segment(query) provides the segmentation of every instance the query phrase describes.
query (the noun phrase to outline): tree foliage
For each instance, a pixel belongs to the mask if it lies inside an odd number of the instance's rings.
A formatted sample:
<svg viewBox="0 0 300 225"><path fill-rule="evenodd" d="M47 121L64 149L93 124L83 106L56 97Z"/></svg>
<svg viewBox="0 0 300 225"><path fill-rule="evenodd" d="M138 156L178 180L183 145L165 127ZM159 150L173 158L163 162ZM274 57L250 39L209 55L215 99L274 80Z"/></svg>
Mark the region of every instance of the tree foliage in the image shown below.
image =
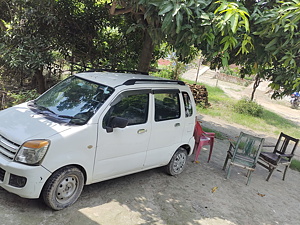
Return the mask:
<svg viewBox="0 0 300 225"><path fill-rule="evenodd" d="M275 90L273 97L279 97L299 89L300 56L299 51L300 40L299 36L300 0L280 1L235 0L230 1L222 0L170 0L166 1L156 0L34 0L14 0L8 1L0 0L0 62L3 74L8 74L23 79L33 77L39 84L41 93L46 87L41 87L45 82L45 70L52 74L54 65L60 59L78 70L83 70L87 68L102 68L139 70L145 72L149 71L153 62L165 52L160 47L162 43L167 44L168 48L175 52L178 59L183 62L190 62L200 51L213 68L225 67L233 63L241 66L241 75L250 74L256 74L258 83L260 79L268 79L272 81L271 87Z"/></svg>
<svg viewBox="0 0 300 225"><path fill-rule="evenodd" d="M229 63L234 63L241 66L241 75L250 74L256 75L258 79L267 79L271 81L270 87L274 90L272 97L276 98L292 93L300 88L298 82L300 77L299 72L300 61L299 60L299 49L300 39L298 26L300 17L300 4L298 0L292 1L261 1L248 3L252 1L244 1L248 2L247 9L249 13L249 19L250 31L247 35L252 44L248 45L251 46L250 51L243 52L247 54L240 54L238 47L243 45L243 42L239 41L236 49L230 52L229 59Z"/></svg>
<svg viewBox="0 0 300 225"><path fill-rule="evenodd" d="M64 0L47 0L43 1L35 0L30 1L22 0L13 0L6 3L7 9L2 8L7 14L0 14L0 18L4 25L7 24L6 28L0 30L0 63L3 68L1 72L2 76L8 76L21 81L21 86L24 80L29 78L40 93L46 90L45 76L59 71L66 65L70 64L72 68L80 71L94 68L135 69L142 39L139 33L126 33L132 23L132 19L128 17L111 18L107 9L102 1L86 0L82 1ZM62 59L65 63L61 64Z"/></svg>

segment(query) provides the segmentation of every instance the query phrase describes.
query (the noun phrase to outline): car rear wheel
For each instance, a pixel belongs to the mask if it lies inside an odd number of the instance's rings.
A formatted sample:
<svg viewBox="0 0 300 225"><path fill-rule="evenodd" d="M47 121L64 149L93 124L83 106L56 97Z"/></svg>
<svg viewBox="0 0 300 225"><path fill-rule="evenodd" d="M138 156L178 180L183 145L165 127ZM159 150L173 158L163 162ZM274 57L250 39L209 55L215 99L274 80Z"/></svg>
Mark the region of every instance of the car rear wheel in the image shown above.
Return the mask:
<svg viewBox="0 0 300 225"><path fill-rule="evenodd" d="M43 189L42 195L45 203L51 208L55 210L60 210L65 208L71 205L76 202L82 191L84 184L84 176L82 172L78 168L74 167L64 167L53 173L53 174L47 181Z"/></svg>
<svg viewBox="0 0 300 225"><path fill-rule="evenodd" d="M167 169L167 173L173 176L176 175L181 174L184 169L186 164L187 158L187 151L183 148L179 148L174 154L172 158L166 168Z"/></svg>

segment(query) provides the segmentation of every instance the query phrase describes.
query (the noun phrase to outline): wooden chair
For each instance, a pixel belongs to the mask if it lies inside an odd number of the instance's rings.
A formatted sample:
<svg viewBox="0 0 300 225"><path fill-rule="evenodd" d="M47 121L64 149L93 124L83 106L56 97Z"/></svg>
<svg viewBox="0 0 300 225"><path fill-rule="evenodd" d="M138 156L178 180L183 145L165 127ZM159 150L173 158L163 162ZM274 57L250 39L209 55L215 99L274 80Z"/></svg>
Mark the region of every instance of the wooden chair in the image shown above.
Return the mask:
<svg viewBox="0 0 300 225"><path fill-rule="evenodd" d="M231 166L236 166L248 170L247 175L248 179L247 180L247 185L250 183L251 177L252 172L255 170L256 164L260 153L264 142L264 138L261 138L257 137L241 132L235 145L232 141L230 144L224 164L223 169L224 170L225 170L229 159L231 160L226 174L226 178L227 180L230 176Z"/></svg>
<svg viewBox="0 0 300 225"><path fill-rule="evenodd" d="M285 178L287 170L291 163L295 151L299 141L299 139L294 138L287 135L281 132L276 144L277 145L267 145L262 147L272 147L274 148L273 152L261 152L259 157L258 164L262 165L264 167L269 170L269 174L266 180L267 181L268 181L274 171L277 167L281 165L285 166L285 168L283 176L283 180L285 180ZM290 149L289 153L287 153L288 149Z"/></svg>
<svg viewBox="0 0 300 225"><path fill-rule="evenodd" d="M204 132L201 126L199 121L196 121L195 127L194 130L194 135L195 143L194 150L193 150L195 154L194 162L196 162L197 161L201 151L202 147L206 145L210 145L210 150L208 159L207 163L208 162L210 161L213 149L215 134L216 133Z"/></svg>

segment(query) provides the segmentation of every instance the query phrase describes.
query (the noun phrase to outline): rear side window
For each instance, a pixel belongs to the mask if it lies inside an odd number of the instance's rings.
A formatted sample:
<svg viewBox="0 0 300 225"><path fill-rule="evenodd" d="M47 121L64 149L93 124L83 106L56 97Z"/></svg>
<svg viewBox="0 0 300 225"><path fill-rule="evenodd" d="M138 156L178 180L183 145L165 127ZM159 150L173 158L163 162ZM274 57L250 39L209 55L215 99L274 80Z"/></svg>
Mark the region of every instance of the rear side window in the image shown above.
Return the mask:
<svg viewBox="0 0 300 225"><path fill-rule="evenodd" d="M189 94L186 92L182 92L184 102L185 110L185 116L188 117L192 116L193 112L193 110L191 100Z"/></svg>
<svg viewBox="0 0 300 225"><path fill-rule="evenodd" d="M119 117L128 119L128 126L131 125L142 124L147 122L148 115L149 95L148 93L134 93L136 94L130 93L126 93L119 96L118 102L113 105L105 116L104 119L103 123L103 127L107 127L109 119L112 117Z"/></svg>
<svg viewBox="0 0 300 225"><path fill-rule="evenodd" d="M176 119L180 117L180 110L179 93L158 93L154 94L155 102L155 121L162 121L167 120Z"/></svg>

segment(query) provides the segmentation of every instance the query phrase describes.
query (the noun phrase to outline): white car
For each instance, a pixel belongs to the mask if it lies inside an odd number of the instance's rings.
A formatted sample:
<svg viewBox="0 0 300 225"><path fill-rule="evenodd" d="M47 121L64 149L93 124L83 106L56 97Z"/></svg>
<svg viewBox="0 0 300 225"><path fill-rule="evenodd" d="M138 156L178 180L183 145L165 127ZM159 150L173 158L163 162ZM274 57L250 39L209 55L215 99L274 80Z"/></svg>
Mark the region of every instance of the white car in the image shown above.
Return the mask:
<svg viewBox="0 0 300 225"><path fill-rule="evenodd" d="M25 198L38 198L42 196L46 204L54 210L59 210L67 207L75 202L81 194L84 185L90 184L157 167L166 166L168 173L172 175L180 174L183 170L188 156L192 154L194 143L193 134L196 111L194 100L190 90L182 81L173 81L145 75L105 72L87 72L74 75L59 83L35 100L0 111L0 186L10 192Z"/></svg>

